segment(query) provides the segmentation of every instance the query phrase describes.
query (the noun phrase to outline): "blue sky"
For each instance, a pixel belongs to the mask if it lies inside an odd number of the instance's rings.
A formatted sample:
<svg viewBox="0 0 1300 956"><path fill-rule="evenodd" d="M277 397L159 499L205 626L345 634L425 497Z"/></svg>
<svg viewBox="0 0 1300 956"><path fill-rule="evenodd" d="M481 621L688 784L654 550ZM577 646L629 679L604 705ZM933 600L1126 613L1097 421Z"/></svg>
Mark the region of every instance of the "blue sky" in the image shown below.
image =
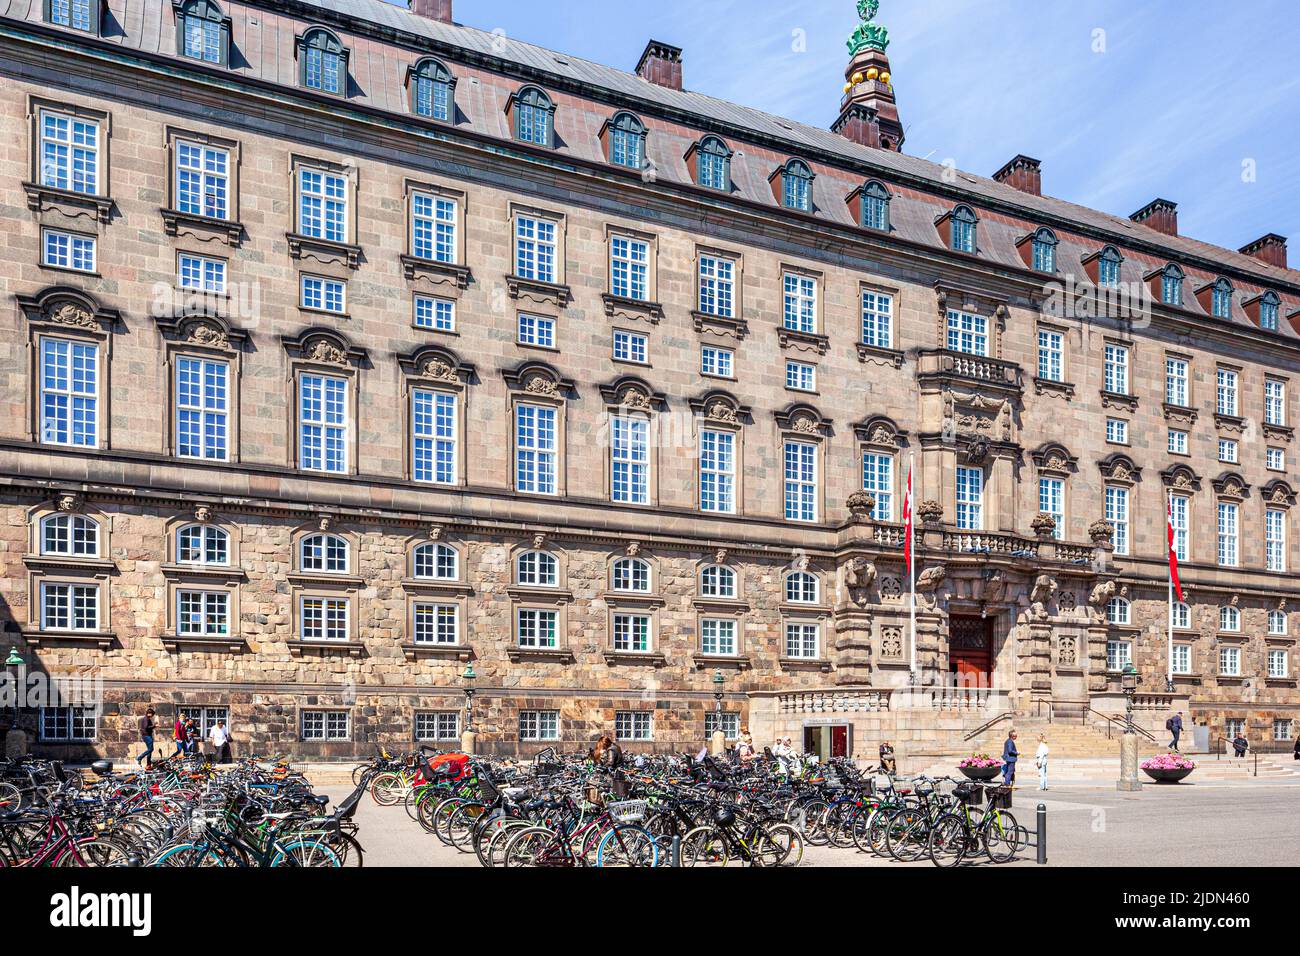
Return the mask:
<svg viewBox="0 0 1300 956"><path fill-rule="evenodd" d="M1234 249L1269 231L1291 236L1300 248L1300 76L1293 66L1300 30L1294 0L1137 0L882 0L878 21L890 29L889 51L908 153L988 176L1018 152L1043 160L1043 192L1124 217L1158 196L1179 203L1180 233ZM583 0L528 5L515 0L455 0L456 21L629 70L651 37L684 47L685 87L825 128L836 116L847 55L844 41L857 22L854 0L656 0L652 4ZM1101 30L1105 51L1094 52Z"/></svg>

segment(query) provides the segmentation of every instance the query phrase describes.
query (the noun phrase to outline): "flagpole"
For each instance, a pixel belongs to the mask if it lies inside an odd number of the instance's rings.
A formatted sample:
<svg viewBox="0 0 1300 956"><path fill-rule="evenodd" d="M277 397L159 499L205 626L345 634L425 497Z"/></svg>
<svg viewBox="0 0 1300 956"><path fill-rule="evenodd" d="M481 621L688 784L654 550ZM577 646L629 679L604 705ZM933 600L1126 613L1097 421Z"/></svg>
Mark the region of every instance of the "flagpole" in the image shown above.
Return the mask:
<svg viewBox="0 0 1300 956"><path fill-rule="evenodd" d="M1172 657L1173 643L1173 616L1172 616L1174 592L1172 573L1170 573L1168 584L1167 635L1167 688L1173 688L1173 661Z"/></svg>
<svg viewBox="0 0 1300 956"><path fill-rule="evenodd" d="M911 636L910 671L912 682L916 683L917 652L916 629L916 607L915 550L914 531L915 523L913 481L913 456L909 454L909 470L908 474L907 503L909 519L905 533L910 536L907 542L910 603L909 611Z"/></svg>

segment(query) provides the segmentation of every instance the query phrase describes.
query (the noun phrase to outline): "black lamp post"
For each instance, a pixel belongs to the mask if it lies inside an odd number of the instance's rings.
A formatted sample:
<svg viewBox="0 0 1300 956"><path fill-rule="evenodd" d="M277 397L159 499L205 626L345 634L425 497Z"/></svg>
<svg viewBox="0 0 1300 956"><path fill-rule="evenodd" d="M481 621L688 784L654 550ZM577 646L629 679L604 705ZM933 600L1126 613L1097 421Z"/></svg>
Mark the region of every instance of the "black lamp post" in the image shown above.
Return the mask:
<svg viewBox="0 0 1300 956"><path fill-rule="evenodd" d="M1134 734L1133 713L1133 701L1136 690L1141 681L1136 667L1131 662L1125 665L1121 675L1121 688L1126 698L1126 734Z"/></svg>
<svg viewBox="0 0 1300 956"><path fill-rule="evenodd" d="M714 688L715 712L718 716L718 722L717 729L722 730L721 722L723 691L725 679L720 669L716 669L712 679L712 683Z"/></svg>
<svg viewBox="0 0 1300 956"><path fill-rule="evenodd" d="M466 732L472 732L473 726L472 704L475 693L473 682L477 676L471 663L467 664L461 678L465 681L464 689L466 716Z"/></svg>
<svg viewBox="0 0 1300 956"><path fill-rule="evenodd" d="M12 669L13 675L13 700L11 724L12 729L18 729L19 702L22 691L20 687L21 675L21 670L25 663L24 659L19 655L16 646L12 646L5 663L6 670Z"/></svg>

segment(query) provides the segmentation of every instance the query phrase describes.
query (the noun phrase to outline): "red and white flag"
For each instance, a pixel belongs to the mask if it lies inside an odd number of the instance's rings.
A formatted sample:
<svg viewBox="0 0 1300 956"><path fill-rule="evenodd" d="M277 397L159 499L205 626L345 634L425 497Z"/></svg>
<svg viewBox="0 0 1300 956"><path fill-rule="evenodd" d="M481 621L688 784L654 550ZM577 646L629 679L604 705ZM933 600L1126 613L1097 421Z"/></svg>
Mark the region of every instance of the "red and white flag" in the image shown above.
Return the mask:
<svg viewBox="0 0 1300 956"><path fill-rule="evenodd" d="M903 515L905 527L904 540L904 550L905 562L909 575L912 576L913 513L912 469L909 462L909 468L903 510Z"/></svg>
<svg viewBox="0 0 1300 956"><path fill-rule="evenodd" d="M1172 523L1172 511L1171 502L1167 502L1167 526L1168 556L1170 579L1173 589L1177 596L1179 601L1184 601L1178 571L1178 563L1175 545L1175 533Z"/></svg>

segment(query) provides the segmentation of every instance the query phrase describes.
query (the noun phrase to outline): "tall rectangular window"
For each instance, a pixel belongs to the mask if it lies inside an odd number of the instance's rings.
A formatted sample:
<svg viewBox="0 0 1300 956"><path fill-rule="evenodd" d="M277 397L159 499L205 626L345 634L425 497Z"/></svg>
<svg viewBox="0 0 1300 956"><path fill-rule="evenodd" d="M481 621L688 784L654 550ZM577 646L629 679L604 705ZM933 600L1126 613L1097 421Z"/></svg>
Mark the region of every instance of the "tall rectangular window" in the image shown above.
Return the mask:
<svg viewBox="0 0 1300 956"><path fill-rule="evenodd" d="M1060 539L1064 537L1065 514L1064 509L1064 481L1058 478L1040 477L1039 482L1039 511L1053 517L1056 523L1053 532L1053 537Z"/></svg>
<svg viewBox="0 0 1300 956"><path fill-rule="evenodd" d="M1211 293L1212 299L1212 315L1221 318L1229 318L1231 314L1232 293L1231 286L1221 282L1214 286Z"/></svg>
<svg viewBox="0 0 1300 956"><path fill-rule="evenodd" d="M1105 350L1105 391L1117 394L1129 394L1129 350L1125 347L1106 343Z"/></svg>
<svg viewBox="0 0 1300 956"><path fill-rule="evenodd" d="M1105 489L1105 519L1113 525L1112 540L1114 554L1126 556L1129 552L1129 492L1128 488L1108 485Z"/></svg>
<svg viewBox="0 0 1300 956"><path fill-rule="evenodd" d="M1286 570L1286 513L1278 509L1266 509L1265 516L1265 542L1266 570L1280 572Z"/></svg>
<svg viewBox="0 0 1300 956"><path fill-rule="evenodd" d="M519 403L515 412L515 434L516 450L515 457L516 489L523 492L552 495L557 493L557 408Z"/></svg>
<svg viewBox="0 0 1300 956"><path fill-rule="evenodd" d="M1107 640L1107 671L1119 671L1132 662L1132 645L1131 641Z"/></svg>
<svg viewBox="0 0 1300 956"><path fill-rule="evenodd" d="M1128 427L1128 422L1124 420L1108 418L1106 421L1106 441L1110 443L1121 444L1129 444Z"/></svg>
<svg viewBox="0 0 1300 956"><path fill-rule="evenodd" d="M1056 331L1040 329L1038 335L1039 344L1038 357L1038 378L1058 382L1063 380L1063 335Z"/></svg>
<svg viewBox="0 0 1300 956"><path fill-rule="evenodd" d="M41 443L94 447L98 444L98 348L95 344L54 338L40 338L41 369Z"/></svg>
<svg viewBox="0 0 1300 956"><path fill-rule="evenodd" d="M1267 663L1267 676L1272 679L1284 679L1289 676L1288 657L1287 651L1282 649L1269 649ZM1285 733L1280 735L1275 728L1274 735L1274 739L1290 739L1290 720L1281 721L1285 729ZM1274 724L1276 728L1279 722L1275 720Z"/></svg>
<svg viewBox="0 0 1300 956"><path fill-rule="evenodd" d="M610 239L611 294L625 298L643 301L648 299L649 242L624 236L613 235Z"/></svg>
<svg viewBox="0 0 1300 956"><path fill-rule="evenodd" d="M419 601L412 605L413 642L417 644L448 645L457 645L459 641L459 618L458 605Z"/></svg>
<svg viewBox="0 0 1300 956"><path fill-rule="evenodd" d="M817 446L811 443L786 441L784 447L785 513L786 520L815 521L817 517L816 497L817 493L816 460Z"/></svg>
<svg viewBox="0 0 1300 956"><path fill-rule="evenodd" d="M1166 360L1166 402L1172 405L1188 407L1188 378L1189 366L1186 360L1169 357Z"/></svg>
<svg viewBox="0 0 1300 956"><path fill-rule="evenodd" d="M785 657L793 659L817 659L819 655L819 649L820 625L813 623L803 623L787 622L785 626Z"/></svg>
<svg viewBox="0 0 1300 956"><path fill-rule="evenodd" d="M340 94L344 74L342 57L338 53L315 46L308 46L303 51L303 82L305 87L333 94Z"/></svg>
<svg viewBox="0 0 1300 956"><path fill-rule="evenodd" d="M301 639L307 641L346 641L349 637L348 621L350 610L348 598L319 597L309 597L305 596L300 599L300 631Z"/></svg>
<svg viewBox="0 0 1300 956"><path fill-rule="evenodd" d="M1266 379L1264 393L1264 420L1266 424L1277 425L1285 425L1285 383L1275 379Z"/></svg>
<svg viewBox="0 0 1300 956"><path fill-rule="evenodd" d="M611 485L612 499L617 502L640 504L648 504L649 462L649 421L645 416L611 415Z"/></svg>
<svg viewBox="0 0 1300 956"><path fill-rule="evenodd" d="M1217 507L1218 523L1218 564L1222 566L1237 566L1239 553L1238 522L1238 507L1235 503L1219 502Z"/></svg>
<svg viewBox="0 0 1300 956"><path fill-rule="evenodd" d="M1174 540L1173 545L1176 558L1181 561L1188 561L1190 528L1189 521L1190 500L1187 496L1179 495L1170 495L1170 522L1174 532Z"/></svg>
<svg viewBox="0 0 1300 956"><path fill-rule="evenodd" d="M60 630L95 631L99 629L99 587L95 585L83 585L41 582L41 609L40 628L44 631Z"/></svg>
<svg viewBox="0 0 1300 956"><path fill-rule="evenodd" d="M947 314L947 349L982 356L987 356L989 352L987 317L979 315L949 310Z"/></svg>
<svg viewBox="0 0 1300 956"><path fill-rule="evenodd" d="M178 140L175 154L176 172L175 191L177 208L180 212L224 220L229 217L229 154L227 150Z"/></svg>
<svg viewBox="0 0 1300 956"><path fill-rule="evenodd" d="M40 113L38 149L40 164L40 182L42 186L91 195L99 195L100 169L100 125L95 121L43 109Z"/></svg>
<svg viewBox="0 0 1300 956"><path fill-rule="evenodd" d="M1259 313L1260 327L1265 330L1276 331L1278 328L1279 312L1279 305L1277 301L1266 299L1259 304Z"/></svg>
<svg viewBox="0 0 1300 956"><path fill-rule="evenodd" d="M982 506L984 474L981 468L958 466L956 474L956 521L958 529L982 530Z"/></svg>
<svg viewBox="0 0 1300 956"><path fill-rule="evenodd" d="M452 485L456 480L457 426L457 395L450 393L421 388L412 389L412 442L413 480Z"/></svg>
<svg viewBox="0 0 1300 956"><path fill-rule="evenodd" d="M177 590L176 595L176 630L179 635L220 637L230 634L229 593L222 591Z"/></svg>
<svg viewBox="0 0 1300 956"><path fill-rule="evenodd" d="M699 257L699 312L729 318L735 318L734 286L735 272L735 261L713 255L703 254Z"/></svg>
<svg viewBox="0 0 1300 956"><path fill-rule="evenodd" d="M1219 674L1226 676L1239 676L1241 672L1241 653L1240 648L1235 646L1221 646L1219 650Z"/></svg>
<svg viewBox="0 0 1300 956"><path fill-rule="evenodd" d="M345 473L348 435L347 379L311 373L299 377L300 465L303 469L336 473Z"/></svg>
<svg viewBox="0 0 1300 956"><path fill-rule="evenodd" d="M701 653L706 655L725 656L734 656L737 652L736 629L736 620L729 618L703 618L700 622Z"/></svg>
<svg viewBox="0 0 1300 956"><path fill-rule="evenodd" d="M42 250L42 265L82 272L94 272L96 268L97 241L95 237L81 235L47 228L42 230L43 237Z"/></svg>
<svg viewBox="0 0 1300 956"><path fill-rule="evenodd" d="M620 614L613 615L612 626L612 642L614 651L648 653L651 649L650 631L651 627L651 616L642 614Z"/></svg>
<svg viewBox="0 0 1300 956"><path fill-rule="evenodd" d="M1188 433L1184 431L1175 429L1169 429L1167 433L1167 449L1170 453L1184 455L1188 453Z"/></svg>
<svg viewBox="0 0 1300 956"><path fill-rule="evenodd" d="M892 455L869 451L863 453L863 475L862 486L864 491L876 498L873 513L874 520L890 522L894 520L894 459Z"/></svg>
<svg viewBox="0 0 1300 956"><path fill-rule="evenodd" d="M614 164L633 169L639 169L643 166L642 151L643 135L632 130L613 127L609 130L610 152L610 161Z"/></svg>
<svg viewBox="0 0 1300 956"><path fill-rule="evenodd" d="M221 22L187 14L184 18L183 56L219 65L223 60L221 40L222 28Z"/></svg>
<svg viewBox="0 0 1300 956"><path fill-rule="evenodd" d="M556 283L557 225L554 221L521 214L516 216L515 231L515 247L516 275L521 278L548 283Z"/></svg>
<svg viewBox="0 0 1300 956"><path fill-rule="evenodd" d="M558 612L551 610L528 608L518 608L516 616L516 637L518 646L526 648L557 648L557 628Z"/></svg>
<svg viewBox="0 0 1300 956"><path fill-rule="evenodd" d="M783 325L785 329L809 333L816 332L816 306L817 284L814 278L787 272L783 276Z"/></svg>
<svg viewBox="0 0 1300 956"><path fill-rule="evenodd" d="M336 242L346 242L348 234L348 180L345 176L316 169L304 168L299 170L299 188L298 231L304 236Z"/></svg>
<svg viewBox="0 0 1300 956"><path fill-rule="evenodd" d="M1216 412L1221 415L1238 416L1238 376L1235 371L1219 368L1216 374Z"/></svg>
<svg viewBox="0 0 1300 956"><path fill-rule="evenodd" d="M412 255L418 258L444 263L455 263L457 254L457 202L450 198L417 192L412 195Z"/></svg>
<svg viewBox="0 0 1300 956"><path fill-rule="evenodd" d="M182 356L176 361L176 388L177 454L182 457L222 460L228 458L229 364L223 361Z"/></svg>
<svg viewBox="0 0 1300 956"><path fill-rule="evenodd" d="M730 513L735 512L735 432L708 429L701 431L700 467L700 510Z"/></svg>
<svg viewBox="0 0 1300 956"><path fill-rule="evenodd" d="M878 348L888 349L893 348L892 323L893 311L893 296L869 290L863 290L861 299L862 313L862 344Z"/></svg>
<svg viewBox="0 0 1300 956"><path fill-rule="evenodd" d="M1172 671L1176 674L1187 674L1191 673L1191 645L1185 644L1174 644L1172 650Z"/></svg>
<svg viewBox="0 0 1300 956"><path fill-rule="evenodd" d="M1285 458L1285 451L1281 448L1270 447L1266 449L1266 467L1270 470L1281 471L1285 470L1286 465Z"/></svg>

